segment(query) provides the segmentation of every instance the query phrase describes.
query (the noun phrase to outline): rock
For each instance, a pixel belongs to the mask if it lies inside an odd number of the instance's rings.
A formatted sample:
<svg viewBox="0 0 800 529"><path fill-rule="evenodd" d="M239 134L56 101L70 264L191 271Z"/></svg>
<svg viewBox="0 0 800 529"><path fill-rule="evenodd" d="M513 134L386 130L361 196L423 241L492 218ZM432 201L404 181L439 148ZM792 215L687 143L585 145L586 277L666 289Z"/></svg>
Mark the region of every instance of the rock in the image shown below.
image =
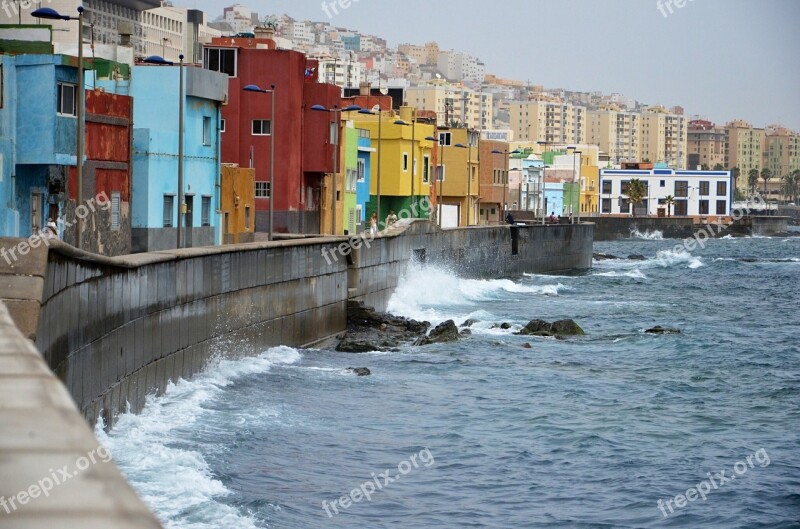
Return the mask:
<svg viewBox="0 0 800 529"><path fill-rule="evenodd" d="M551 323L538 319L529 322L525 327L515 334L520 335L528 335L546 337L550 337L554 336L558 338L562 338L566 336L572 336L585 335L584 331L577 323L570 319L565 320L561 320Z"/></svg>
<svg viewBox="0 0 800 529"><path fill-rule="evenodd" d="M367 367L357 368L350 367L346 370L351 372L360 377L365 376L371 376L371 372Z"/></svg>
<svg viewBox="0 0 800 529"><path fill-rule="evenodd" d="M533 348L531 344L529 343L524 343L522 346L522 348L528 349L532 349Z"/></svg>
<svg viewBox="0 0 800 529"><path fill-rule="evenodd" d="M439 325L431 331L429 335L419 338L415 345L423 346L438 343L446 343L458 341L459 336L458 329L453 320L449 320Z"/></svg>
<svg viewBox="0 0 800 529"><path fill-rule="evenodd" d="M474 319L468 319L462 323L460 327L471 327L476 323L478 323L478 320Z"/></svg>
<svg viewBox="0 0 800 529"><path fill-rule="evenodd" d="M577 323L570 319L556 321L552 325L552 332L558 336L568 336L585 335L585 333L581 327Z"/></svg>
<svg viewBox="0 0 800 529"><path fill-rule="evenodd" d="M421 322L378 312L360 302L350 301L348 305L347 331L335 349L340 352L361 353L375 351L397 351L402 344L414 342L426 333L430 326L429 322Z"/></svg>
<svg viewBox="0 0 800 529"><path fill-rule="evenodd" d="M636 254L632 254L634 255L629 255L627 259L629 260L638 261L644 261L647 259L644 255Z"/></svg>
<svg viewBox="0 0 800 529"><path fill-rule="evenodd" d="M601 253L594 253L593 255L593 259L596 260L600 261L605 260L616 260L620 258L618 257L613 255Z"/></svg>
<svg viewBox="0 0 800 529"><path fill-rule="evenodd" d="M504 322L500 326L501 329L506 330L511 329L512 325Z"/></svg>
<svg viewBox="0 0 800 529"><path fill-rule="evenodd" d="M463 337L464 336L469 336L473 334L471 330L469 329L464 329L460 331L459 335Z"/></svg>
<svg viewBox="0 0 800 529"><path fill-rule="evenodd" d="M650 334L679 334L682 332L678 329L665 328L661 326L657 326L652 328L645 331L645 333Z"/></svg>

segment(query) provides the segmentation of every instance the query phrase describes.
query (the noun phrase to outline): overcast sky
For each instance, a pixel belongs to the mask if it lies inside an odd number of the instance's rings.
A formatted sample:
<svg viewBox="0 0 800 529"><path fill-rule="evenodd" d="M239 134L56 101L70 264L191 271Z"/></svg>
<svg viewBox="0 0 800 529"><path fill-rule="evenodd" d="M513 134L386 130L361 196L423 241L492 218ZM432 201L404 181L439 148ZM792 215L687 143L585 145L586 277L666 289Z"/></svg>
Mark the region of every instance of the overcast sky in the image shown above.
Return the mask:
<svg viewBox="0 0 800 529"><path fill-rule="evenodd" d="M685 0L685 6L659 9L656 0L402 0L355 0L330 19L321 6L322 0L238 0L261 15L286 13L295 18L321 21L386 38L392 46L405 42L421 44L434 39L444 49L457 49L477 56L485 62L489 73L542 85L584 91L619 92L649 104L683 105L688 116L699 114L721 124L739 117L759 126L780 123L800 132L800 0ZM215 19L232 0L174 0L175 4L202 9Z"/></svg>

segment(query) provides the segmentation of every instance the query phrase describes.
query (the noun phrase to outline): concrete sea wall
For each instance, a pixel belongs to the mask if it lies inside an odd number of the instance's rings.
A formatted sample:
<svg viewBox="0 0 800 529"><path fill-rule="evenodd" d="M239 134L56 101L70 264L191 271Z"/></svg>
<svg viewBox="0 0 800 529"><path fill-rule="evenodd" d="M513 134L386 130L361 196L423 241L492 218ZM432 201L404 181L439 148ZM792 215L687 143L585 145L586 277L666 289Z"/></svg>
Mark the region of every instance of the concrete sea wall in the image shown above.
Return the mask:
<svg viewBox="0 0 800 529"><path fill-rule="evenodd" d="M670 217L666 218L644 217L640 218L626 217L600 217L591 219L595 224L594 241L606 241L631 238L631 233L637 230L643 234L647 232L652 233L656 231L662 232L663 238L676 238L680 239L692 237L694 233L693 219L686 217Z"/></svg>

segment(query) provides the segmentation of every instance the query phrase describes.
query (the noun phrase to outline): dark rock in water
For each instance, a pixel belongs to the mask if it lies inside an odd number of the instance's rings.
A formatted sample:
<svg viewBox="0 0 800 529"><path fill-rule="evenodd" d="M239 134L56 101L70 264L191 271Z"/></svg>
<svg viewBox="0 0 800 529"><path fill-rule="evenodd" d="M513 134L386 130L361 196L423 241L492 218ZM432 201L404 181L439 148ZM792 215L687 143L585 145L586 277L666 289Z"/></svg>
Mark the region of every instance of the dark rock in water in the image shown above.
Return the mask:
<svg viewBox="0 0 800 529"><path fill-rule="evenodd" d="M620 258L618 257L610 254L598 253L594 253L593 255L593 259L596 260L600 261L605 260L616 260Z"/></svg>
<svg viewBox="0 0 800 529"><path fill-rule="evenodd" d="M462 336L468 336L472 335L472 331L469 329L464 329L460 331L459 335Z"/></svg>
<svg viewBox="0 0 800 529"><path fill-rule="evenodd" d="M757 258L741 258L737 260L740 262L749 263L755 263L759 261Z"/></svg>
<svg viewBox="0 0 800 529"><path fill-rule="evenodd" d="M512 325L504 322L500 326L501 329L506 330L511 329Z"/></svg>
<svg viewBox="0 0 800 529"><path fill-rule="evenodd" d="M476 322L477 324L479 320L473 319L468 319L460 325L462 326L460 327L472 327Z"/></svg>
<svg viewBox="0 0 800 529"><path fill-rule="evenodd" d="M648 259L643 255L637 254L632 254L634 255L629 255L627 259L629 260L640 261L644 261Z"/></svg>
<svg viewBox="0 0 800 529"><path fill-rule="evenodd" d="M547 337L557 337L585 335L584 331L577 323L570 319L566 320L561 320L551 323L538 319L532 320L521 330L515 334L522 335L527 335Z"/></svg>
<svg viewBox="0 0 800 529"><path fill-rule="evenodd" d="M423 346L438 343L446 343L458 341L459 333L454 321L449 319L432 330L429 335L419 338L415 345Z"/></svg>
<svg viewBox="0 0 800 529"><path fill-rule="evenodd" d="M665 328L661 326L657 326L652 328L645 331L645 333L652 334L679 334L682 332L678 329Z"/></svg>
<svg viewBox="0 0 800 529"><path fill-rule="evenodd" d="M364 367L360 368L354 368L350 367L346 369L351 372L360 377L365 376L370 376L371 372L368 368Z"/></svg>
<svg viewBox="0 0 800 529"><path fill-rule="evenodd" d="M347 331L336 348L339 352L362 353L380 350L385 351L397 351L401 345L416 341L420 336L424 336L431 325L427 322L421 322L378 312L360 302L349 301L348 306Z"/></svg>
<svg viewBox="0 0 800 529"><path fill-rule="evenodd" d="M529 343L524 343L522 346L522 348L528 349L532 349L533 348L531 344Z"/></svg>

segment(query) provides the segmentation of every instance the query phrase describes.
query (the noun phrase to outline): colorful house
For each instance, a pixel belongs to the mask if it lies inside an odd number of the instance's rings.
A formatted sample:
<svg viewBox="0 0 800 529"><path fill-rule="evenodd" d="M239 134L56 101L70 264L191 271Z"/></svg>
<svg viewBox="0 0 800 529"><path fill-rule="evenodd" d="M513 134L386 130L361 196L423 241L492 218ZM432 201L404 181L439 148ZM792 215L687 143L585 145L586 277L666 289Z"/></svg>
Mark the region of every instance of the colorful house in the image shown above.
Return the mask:
<svg viewBox="0 0 800 529"><path fill-rule="evenodd" d="M364 231L367 227L367 208L371 198L370 190L372 174L372 166L371 162L373 154L377 151L372 145L372 141L369 129L355 129L359 132L358 145L358 163L357 168L358 172L356 186L356 232Z"/></svg>
<svg viewBox="0 0 800 529"><path fill-rule="evenodd" d="M358 220L357 203L357 189L359 157L359 130L355 128L352 122L348 121L343 131L344 147L344 157L343 172L345 173L344 184L344 188L343 215L342 219L343 229L342 233L351 234L357 233Z"/></svg>
<svg viewBox="0 0 800 529"><path fill-rule="evenodd" d="M475 211L478 197L480 196L480 185L478 175L478 147L479 133L462 128L439 131L439 137L442 144L443 159L442 210L442 227L466 226L475 224L477 216Z"/></svg>

